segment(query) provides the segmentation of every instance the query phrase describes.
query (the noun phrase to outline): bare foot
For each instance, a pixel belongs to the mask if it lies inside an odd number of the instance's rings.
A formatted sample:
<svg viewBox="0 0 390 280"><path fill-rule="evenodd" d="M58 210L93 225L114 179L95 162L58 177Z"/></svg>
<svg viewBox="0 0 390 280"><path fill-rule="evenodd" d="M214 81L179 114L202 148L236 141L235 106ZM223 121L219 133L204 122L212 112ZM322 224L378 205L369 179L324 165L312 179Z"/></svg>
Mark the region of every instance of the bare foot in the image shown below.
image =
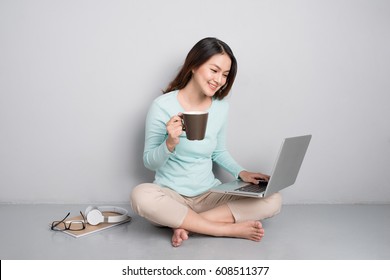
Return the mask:
<svg viewBox="0 0 390 280"><path fill-rule="evenodd" d="M187 230L179 228L175 229L173 229L172 244L172 246L177 247L181 245L183 241L188 239L188 235L189 233Z"/></svg>
<svg viewBox="0 0 390 280"><path fill-rule="evenodd" d="M228 236L241 238L248 239L250 240L260 242L264 235L264 230L260 221L244 221L246 222L237 223L228 225L226 232Z"/></svg>

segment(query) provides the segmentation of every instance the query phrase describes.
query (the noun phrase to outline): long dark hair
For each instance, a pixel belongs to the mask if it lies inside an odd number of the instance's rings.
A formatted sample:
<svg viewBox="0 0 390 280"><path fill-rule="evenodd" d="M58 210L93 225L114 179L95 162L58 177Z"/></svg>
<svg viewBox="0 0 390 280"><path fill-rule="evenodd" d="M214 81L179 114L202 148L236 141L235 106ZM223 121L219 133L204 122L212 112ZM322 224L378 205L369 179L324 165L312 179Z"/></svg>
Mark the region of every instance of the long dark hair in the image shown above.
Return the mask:
<svg viewBox="0 0 390 280"><path fill-rule="evenodd" d="M221 100L222 99L227 96L232 87L237 71L237 62L231 49L227 44L220 40L216 38L209 37L201 40L193 46L193 47L189 52L181 69L173 81L170 82L168 86L163 92L166 93L174 90L178 90L183 89L187 85L190 80L192 76L192 70L196 69L210 59L213 55L220 54L227 54L231 60L231 66L225 85L219 90L215 93L214 98Z"/></svg>

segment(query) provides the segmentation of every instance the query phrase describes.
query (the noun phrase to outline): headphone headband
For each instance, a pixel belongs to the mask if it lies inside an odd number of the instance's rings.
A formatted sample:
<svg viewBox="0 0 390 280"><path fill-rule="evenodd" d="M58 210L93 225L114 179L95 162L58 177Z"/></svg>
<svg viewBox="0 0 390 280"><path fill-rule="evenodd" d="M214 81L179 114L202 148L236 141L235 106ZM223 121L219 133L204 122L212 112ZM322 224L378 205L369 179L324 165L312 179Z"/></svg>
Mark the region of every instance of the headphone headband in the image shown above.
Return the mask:
<svg viewBox="0 0 390 280"><path fill-rule="evenodd" d="M103 222L110 223L116 223L121 222L127 219L128 218L127 214L129 214L127 210L123 208L115 206L98 206L100 207L92 206L88 206L85 212L86 220L87 218L88 223L92 225L96 225ZM103 212L112 212L120 214L121 215L113 215L105 216L104 217Z"/></svg>

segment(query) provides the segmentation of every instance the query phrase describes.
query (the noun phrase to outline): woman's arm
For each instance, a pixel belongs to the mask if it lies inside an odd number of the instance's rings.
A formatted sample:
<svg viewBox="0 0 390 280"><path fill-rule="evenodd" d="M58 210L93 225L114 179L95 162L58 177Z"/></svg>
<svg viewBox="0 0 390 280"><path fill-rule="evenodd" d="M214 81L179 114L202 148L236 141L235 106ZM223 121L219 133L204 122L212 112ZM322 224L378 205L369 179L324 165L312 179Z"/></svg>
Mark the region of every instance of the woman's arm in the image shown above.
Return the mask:
<svg viewBox="0 0 390 280"><path fill-rule="evenodd" d="M250 183L258 184L260 180L264 180L269 181L269 176L263 174L258 172L251 172L247 171L241 166L237 163L228 151L226 145L227 123L227 114L226 114L224 123L221 129L218 134L217 141L217 145L215 150L212 156L213 161L217 163L220 166L231 174L236 178L239 178L244 181Z"/></svg>
<svg viewBox="0 0 390 280"><path fill-rule="evenodd" d="M168 136L166 127L166 123L163 121L167 118L164 113L164 112L156 102L153 102L148 112L146 120L145 131L145 142L143 158L144 164L148 169L155 171L166 163L172 153L168 149L166 142Z"/></svg>
<svg viewBox="0 0 390 280"><path fill-rule="evenodd" d="M246 170L236 162L228 151L227 148L226 144L227 124L227 110L225 113L225 121L217 135L217 144L215 149L212 155L212 160L236 178L238 178L241 171Z"/></svg>

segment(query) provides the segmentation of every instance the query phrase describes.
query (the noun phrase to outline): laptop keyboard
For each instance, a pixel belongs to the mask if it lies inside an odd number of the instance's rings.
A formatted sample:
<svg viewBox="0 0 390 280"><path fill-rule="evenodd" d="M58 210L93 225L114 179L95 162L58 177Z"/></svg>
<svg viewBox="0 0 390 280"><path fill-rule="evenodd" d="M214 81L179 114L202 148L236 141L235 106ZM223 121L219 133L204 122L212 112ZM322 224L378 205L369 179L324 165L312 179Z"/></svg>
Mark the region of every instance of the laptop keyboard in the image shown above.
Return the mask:
<svg viewBox="0 0 390 280"><path fill-rule="evenodd" d="M268 183L269 182L263 181L265 182L260 182L259 185L252 184L246 185L242 187L236 189L236 191L249 192L256 193L260 193L264 192Z"/></svg>

